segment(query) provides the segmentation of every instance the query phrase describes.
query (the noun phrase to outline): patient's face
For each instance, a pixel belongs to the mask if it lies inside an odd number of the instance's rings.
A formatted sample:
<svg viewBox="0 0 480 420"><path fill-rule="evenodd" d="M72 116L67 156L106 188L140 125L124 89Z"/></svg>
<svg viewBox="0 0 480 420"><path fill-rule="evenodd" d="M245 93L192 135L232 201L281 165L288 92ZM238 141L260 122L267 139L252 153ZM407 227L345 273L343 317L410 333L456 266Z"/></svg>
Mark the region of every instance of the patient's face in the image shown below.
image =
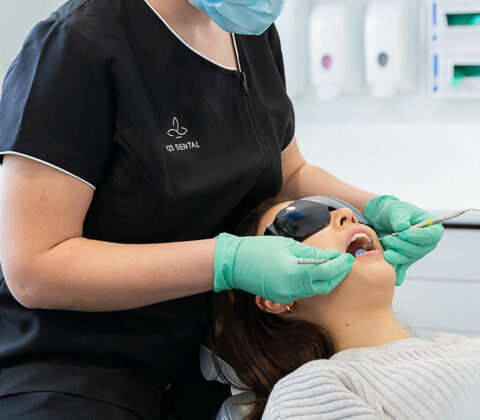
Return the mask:
<svg viewBox="0 0 480 420"><path fill-rule="evenodd" d="M295 309L295 317L317 323L327 328L350 319L367 316L378 311L391 310L392 301L395 287L395 272L392 266L383 259L383 250L378 240L373 240L373 244L377 251L363 254L358 256L353 264L352 269L342 282L329 294L298 300ZM330 212L331 220L328 226L303 241L305 244L323 249L337 249L345 253L353 233L361 230L371 237L377 236L374 230L367 226L359 223L350 210L346 208ZM292 202L286 202L276 206L265 213L261 220L258 234L262 236L267 225L273 221L277 213Z"/></svg>

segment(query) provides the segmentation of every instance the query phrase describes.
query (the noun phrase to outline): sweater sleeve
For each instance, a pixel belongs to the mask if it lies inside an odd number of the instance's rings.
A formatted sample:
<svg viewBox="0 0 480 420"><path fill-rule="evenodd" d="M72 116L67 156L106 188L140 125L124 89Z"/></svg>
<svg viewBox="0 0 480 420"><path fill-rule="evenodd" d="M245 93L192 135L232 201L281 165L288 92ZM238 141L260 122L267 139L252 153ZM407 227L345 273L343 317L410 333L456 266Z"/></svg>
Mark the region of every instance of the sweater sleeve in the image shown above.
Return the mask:
<svg viewBox="0 0 480 420"><path fill-rule="evenodd" d="M339 368L331 364L327 361L319 360L306 364L278 382L270 394L262 419L269 420L314 418L321 420L340 420L344 419L367 420L377 420L383 418L381 406L373 400L368 403L357 395L354 391L349 389L342 379L340 372L336 372Z"/></svg>

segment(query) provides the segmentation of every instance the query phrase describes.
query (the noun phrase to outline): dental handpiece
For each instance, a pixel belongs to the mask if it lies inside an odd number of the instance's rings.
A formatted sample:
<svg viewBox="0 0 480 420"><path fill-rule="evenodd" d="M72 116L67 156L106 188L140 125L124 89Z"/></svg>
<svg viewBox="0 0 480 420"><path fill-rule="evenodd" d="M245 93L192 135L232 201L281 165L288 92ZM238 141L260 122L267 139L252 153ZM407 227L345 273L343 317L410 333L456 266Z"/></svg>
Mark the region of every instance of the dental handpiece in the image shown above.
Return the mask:
<svg viewBox="0 0 480 420"><path fill-rule="evenodd" d="M471 210L474 211L480 211L480 209L470 208L464 210L458 211L433 219L422 222L412 226L408 229L417 228L421 228L443 222L457 217ZM381 238L375 237L370 238L370 242L373 239L377 239L380 241L388 237L393 237L397 236L400 232L394 232L393 234L386 235Z"/></svg>

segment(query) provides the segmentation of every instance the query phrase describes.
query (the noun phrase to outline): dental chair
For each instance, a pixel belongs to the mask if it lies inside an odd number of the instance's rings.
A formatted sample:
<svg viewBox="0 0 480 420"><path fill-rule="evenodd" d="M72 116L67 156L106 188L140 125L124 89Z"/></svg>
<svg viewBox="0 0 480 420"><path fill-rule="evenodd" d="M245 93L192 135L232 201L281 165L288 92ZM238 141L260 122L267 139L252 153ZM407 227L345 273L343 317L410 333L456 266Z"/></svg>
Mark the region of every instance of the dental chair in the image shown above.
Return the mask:
<svg viewBox="0 0 480 420"><path fill-rule="evenodd" d="M255 397L254 392L242 392L232 387L232 396L225 401L220 408L215 420L242 420L253 410L253 405L248 403L254 401ZM200 366L202 374L207 381L218 381L225 384L226 382L221 378L213 360L216 359L221 369L223 374L234 382L241 384L232 367L211 352L206 343L199 343Z"/></svg>
<svg viewBox="0 0 480 420"><path fill-rule="evenodd" d="M253 407L250 405L246 405L254 398L254 394L251 392L242 392L228 398L222 405L215 419L216 420L242 420L251 412Z"/></svg>

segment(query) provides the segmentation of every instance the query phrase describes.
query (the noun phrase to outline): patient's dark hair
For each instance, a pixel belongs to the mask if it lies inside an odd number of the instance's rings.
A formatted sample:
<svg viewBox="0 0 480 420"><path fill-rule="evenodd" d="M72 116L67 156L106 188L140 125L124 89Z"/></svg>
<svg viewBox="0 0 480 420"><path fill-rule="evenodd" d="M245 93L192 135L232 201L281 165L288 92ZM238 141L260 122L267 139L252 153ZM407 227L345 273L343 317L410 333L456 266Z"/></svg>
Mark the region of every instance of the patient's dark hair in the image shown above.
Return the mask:
<svg viewBox="0 0 480 420"><path fill-rule="evenodd" d="M265 312L257 307L254 296L240 290L228 290L214 295L214 323L211 350L230 365L246 388L242 388L226 375L220 375L234 387L255 393L254 409L246 420L259 420L263 413L269 396L276 382L309 361L331 357L333 353L333 345L330 336L321 328L315 324L299 320L289 319ZM274 198L266 201L248 215L239 225L234 233L241 236L250 236L257 235L261 216L275 205L288 200Z"/></svg>

